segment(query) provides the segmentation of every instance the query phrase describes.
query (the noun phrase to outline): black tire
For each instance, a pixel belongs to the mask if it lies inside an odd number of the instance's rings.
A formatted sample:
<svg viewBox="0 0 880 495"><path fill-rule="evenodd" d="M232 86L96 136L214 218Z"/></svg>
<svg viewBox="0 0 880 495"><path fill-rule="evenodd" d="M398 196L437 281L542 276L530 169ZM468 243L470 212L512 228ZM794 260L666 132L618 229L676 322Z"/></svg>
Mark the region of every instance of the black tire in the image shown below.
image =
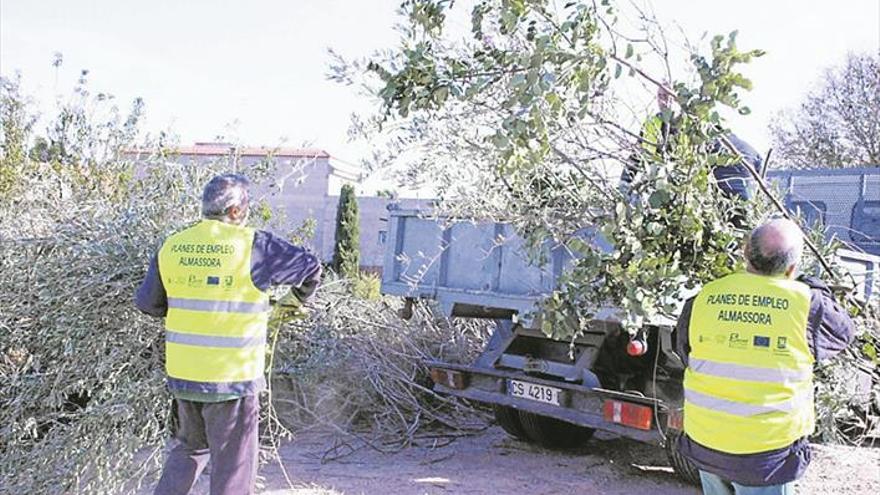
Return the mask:
<svg viewBox="0 0 880 495"><path fill-rule="evenodd" d="M517 439L526 440L527 437L519 418L518 411L511 407L494 404L493 407L496 421L507 434Z"/></svg>
<svg viewBox="0 0 880 495"><path fill-rule="evenodd" d="M567 449L581 446L591 438L595 430L590 428L578 426L564 421L527 412L519 411L519 418L526 436L530 440L545 447L555 449Z"/></svg>
<svg viewBox="0 0 880 495"><path fill-rule="evenodd" d="M699 486L701 483L698 468L687 458L680 454L677 447L678 441L681 436L681 432L673 430L667 430L666 450L667 456L677 476L687 483Z"/></svg>

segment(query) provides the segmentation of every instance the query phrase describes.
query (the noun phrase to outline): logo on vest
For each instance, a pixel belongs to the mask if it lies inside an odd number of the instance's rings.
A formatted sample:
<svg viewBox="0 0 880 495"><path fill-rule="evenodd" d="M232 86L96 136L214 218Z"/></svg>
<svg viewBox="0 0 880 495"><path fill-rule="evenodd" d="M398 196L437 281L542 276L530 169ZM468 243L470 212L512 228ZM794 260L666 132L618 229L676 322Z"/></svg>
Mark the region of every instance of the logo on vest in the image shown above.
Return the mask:
<svg viewBox="0 0 880 495"><path fill-rule="evenodd" d="M712 345L724 346L728 339L728 336L725 334L715 334L709 335L703 334L699 334L697 337L698 342L707 344Z"/></svg>
<svg viewBox="0 0 880 495"><path fill-rule="evenodd" d="M234 277L230 275L231 276L225 276L223 279L223 286L228 289L232 287L234 281Z"/></svg>
<svg viewBox="0 0 880 495"><path fill-rule="evenodd" d="M208 285L219 286L220 284L220 277L214 276L207 276L206 283Z"/></svg>
<svg viewBox="0 0 880 495"><path fill-rule="evenodd" d="M787 337L783 336L777 337L775 348L773 350L774 354L786 355L791 353L787 347Z"/></svg>
<svg viewBox="0 0 880 495"><path fill-rule="evenodd" d="M202 278L195 275L190 275L188 279L187 285L193 288L202 287L204 283Z"/></svg>
<svg viewBox="0 0 880 495"><path fill-rule="evenodd" d="M749 344L749 340L746 338L741 338L739 332L734 332L729 334L728 345L732 348L743 349L747 348Z"/></svg>
<svg viewBox="0 0 880 495"><path fill-rule="evenodd" d="M770 337L765 336L755 335L753 338L753 345L756 347L770 348Z"/></svg>

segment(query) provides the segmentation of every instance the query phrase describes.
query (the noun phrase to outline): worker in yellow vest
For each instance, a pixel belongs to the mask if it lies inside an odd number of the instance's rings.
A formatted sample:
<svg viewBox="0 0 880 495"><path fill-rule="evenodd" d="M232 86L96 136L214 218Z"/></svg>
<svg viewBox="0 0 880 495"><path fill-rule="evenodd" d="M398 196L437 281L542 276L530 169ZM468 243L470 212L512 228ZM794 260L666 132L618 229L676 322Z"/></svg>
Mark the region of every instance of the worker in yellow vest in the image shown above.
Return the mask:
<svg viewBox="0 0 880 495"><path fill-rule="evenodd" d="M790 220L776 219L753 230L745 246L746 270L706 284L696 297L686 303L676 329L676 348L686 365L684 384L684 434L678 445L679 451L698 465L704 494L766 495L794 493L794 481L803 475L810 461L808 436L814 431L813 362L830 358L845 348L854 338L854 324L823 283L812 277L795 278L804 243L802 231Z"/></svg>
<svg viewBox="0 0 880 495"><path fill-rule="evenodd" d="M188 494L210 458L212 464L210 490L212 495L239 495L253 493L257 473L259 400L258 395L266 386L264 375L269 308L268 287L289 284L294 300L305 301L317 287L322 267L315 256L270 233L245 227L249 209L248 180L241 175L227 174L215 177L205 186L202 199L202 220L166 239L149 266L147 274L135 297L135 305L146 314L165 318L166 369L168 386L176 401L179 424L176 434L177 444L170 452L155 494Z"/></svg>

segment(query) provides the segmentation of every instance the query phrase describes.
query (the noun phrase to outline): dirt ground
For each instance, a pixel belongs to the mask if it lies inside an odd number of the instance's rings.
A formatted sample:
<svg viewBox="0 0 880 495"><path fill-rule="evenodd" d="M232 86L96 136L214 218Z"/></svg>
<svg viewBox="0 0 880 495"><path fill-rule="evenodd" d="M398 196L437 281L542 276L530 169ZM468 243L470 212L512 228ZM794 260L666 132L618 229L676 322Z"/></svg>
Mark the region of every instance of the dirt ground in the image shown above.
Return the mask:
<svg viewBox="0 0 880 495"><path fill-rule="evenodd" d="M419 445L395 453L383 454L362 445L360 449L329 435L302 435L279 448L283 463L291 479L289 484L277 462L261 466L260 495L276 495L398 494L405 495L441 494L624 494L628 495L649 493L653 495L698 494L700 490L678 481L661 450L631 441L597 434L584 448L574 451L556 452L511 439L499 428L493 427L478 435L458 438L450 443L448 438L422 439ZM813 462L806 477L798 483L798 494L880 494L880 449L815 446ZM208 494L206 472L192 494L198 495Z"/></svg>

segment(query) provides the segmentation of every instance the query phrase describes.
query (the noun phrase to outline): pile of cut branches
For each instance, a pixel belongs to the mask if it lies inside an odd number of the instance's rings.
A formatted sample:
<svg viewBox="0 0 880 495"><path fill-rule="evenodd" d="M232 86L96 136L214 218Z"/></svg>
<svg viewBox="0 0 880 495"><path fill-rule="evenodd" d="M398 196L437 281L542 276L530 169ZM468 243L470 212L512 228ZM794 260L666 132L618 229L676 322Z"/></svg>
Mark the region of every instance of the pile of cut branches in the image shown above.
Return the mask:
<svg viewBox="0 0 880 495"><path fill-rule="evenodd" d="M345 279L325 280L314 302L312 317L306 322L290 322L283 326L275 353L275 367L273 399L283 423L296 430L315 428L334 430L382 451L403 447L417 440L417 433L436 428L452 429L459 434L484 429L486 422L477 409L468 404L433 393L426 361L469 362L479 353L488 338L489 328L485 322L446 319L425 306L417 305L412 318L405 321L399 317L393 300L370 301L351 296L351 282Z"/></svg>

